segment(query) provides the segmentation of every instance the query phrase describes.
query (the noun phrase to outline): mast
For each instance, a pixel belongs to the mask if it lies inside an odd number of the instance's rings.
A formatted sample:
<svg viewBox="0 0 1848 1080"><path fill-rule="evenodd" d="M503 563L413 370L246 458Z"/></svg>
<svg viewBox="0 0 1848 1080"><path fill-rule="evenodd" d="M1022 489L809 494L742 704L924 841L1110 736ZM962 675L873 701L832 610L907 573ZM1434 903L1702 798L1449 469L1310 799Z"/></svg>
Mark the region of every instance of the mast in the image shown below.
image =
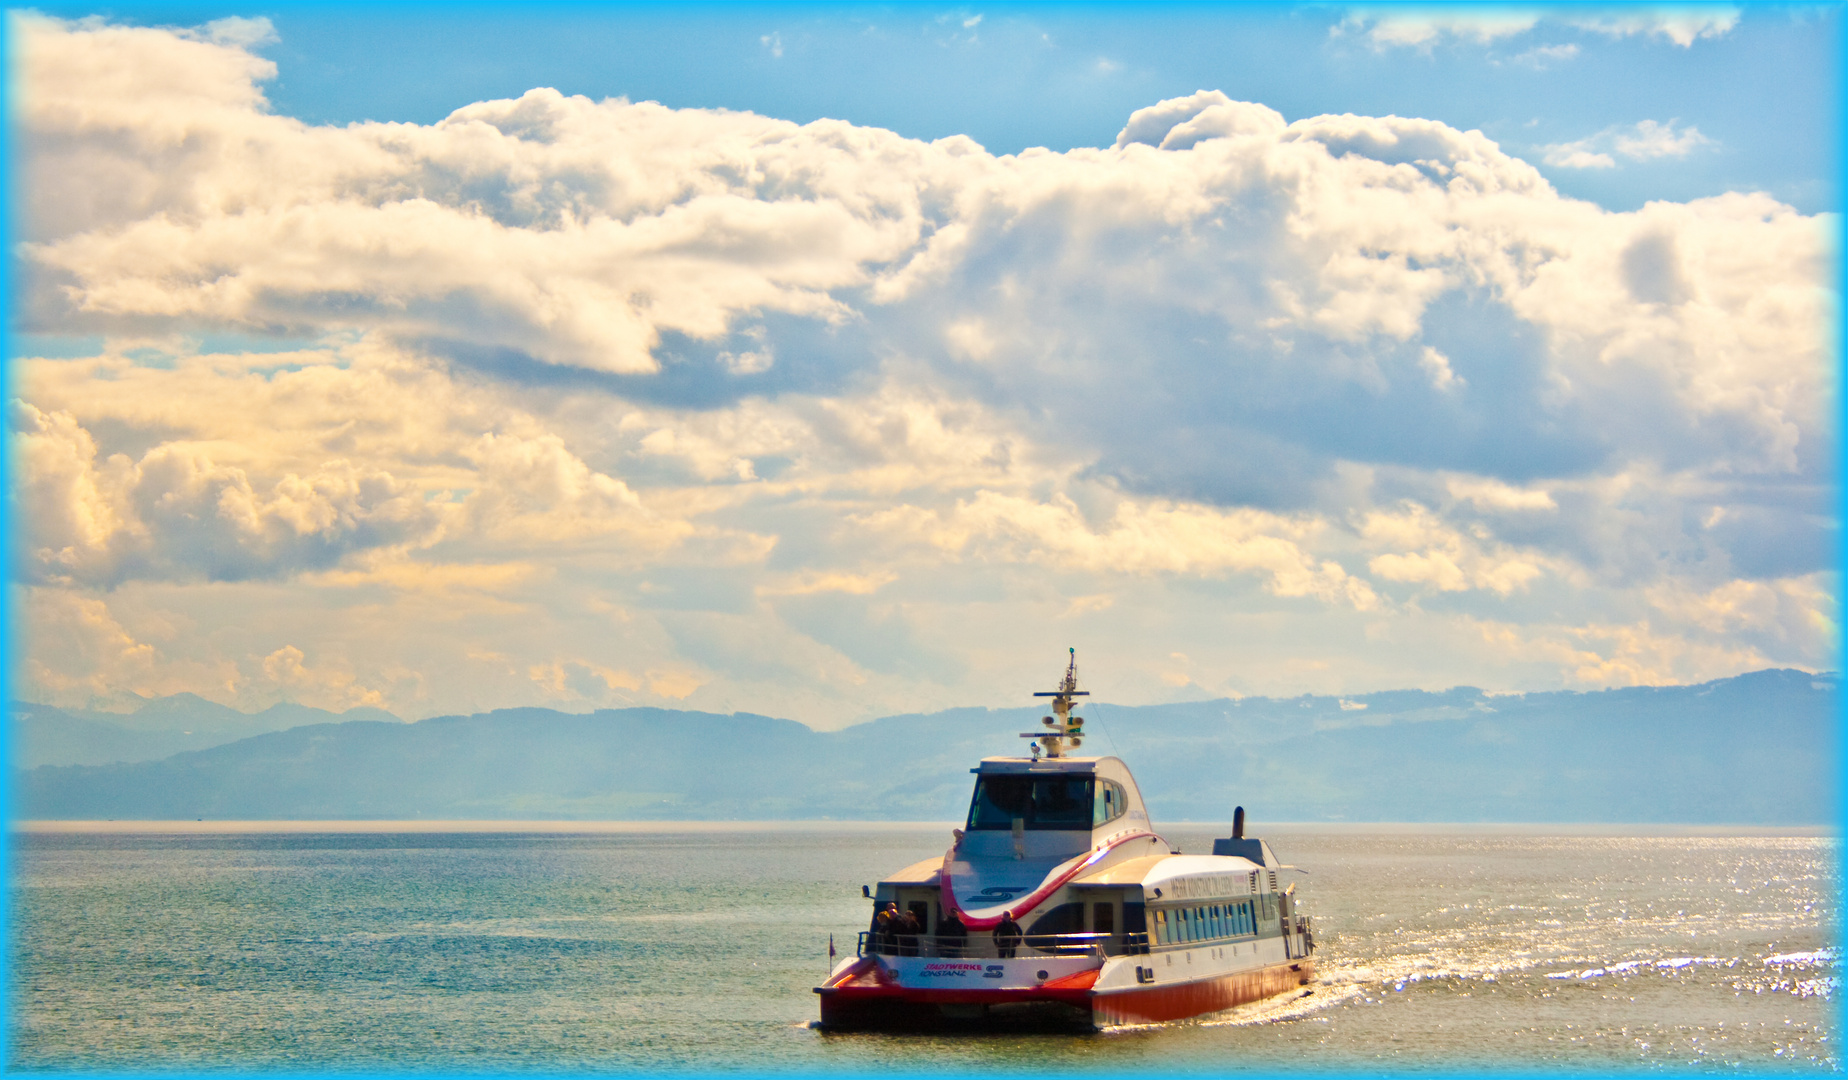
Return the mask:
<svg viewBox="0 0 1848 1080"><path fill-rule="evenodd" d="M1020 737L1036 739L1035 756L1043 749L1048 758L1059 758L1068 750L1076 750L1082 743L1082 718L1070 714L1076 704L1075 698L1090 695L1078 689L1074 647L1069 649L1070 661L1058 690L1047 692L1035 692L1034 697L1052 697L1053 716L1042 717L1042 723L1052 731L1024 733Z"/></svg>

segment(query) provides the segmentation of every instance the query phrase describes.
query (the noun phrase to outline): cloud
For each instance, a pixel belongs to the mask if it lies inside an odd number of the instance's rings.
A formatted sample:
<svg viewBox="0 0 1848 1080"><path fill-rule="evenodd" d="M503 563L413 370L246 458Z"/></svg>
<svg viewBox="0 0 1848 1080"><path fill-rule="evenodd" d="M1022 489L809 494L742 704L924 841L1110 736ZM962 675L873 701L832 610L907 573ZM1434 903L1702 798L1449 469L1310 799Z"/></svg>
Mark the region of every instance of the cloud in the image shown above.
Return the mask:
<svg viewBox="0 0 1848 1080"><path fill-rule="evenodd" d="M334 565L350 550L429 543L440 533L444 511L387 474L334 459L308 475L284 473L269 484L254 484L244 468L215 462L208 449L170 442L134 461L121 454L97 463L95 440L68 413L46 413L24 402L14 403L12 449L26 479L17 504L22 511L16 574L27 581L109 584L131 575L226 580L282 575Z"/></svg>
<svg viewBox="0 0 1848 1080"><path fill-rule="evenodd" d="M787 580L768 582L757 587L757 594L767 596L801 596L829 592L838 592L865 596L896 580L896 574L889 572L866 574L850 574L808 571L794 576Z"/></svg>
<svg viewBox="0 0 1848 1080"><path fill-rule="evenodd" d="M1570 43L1555 45L1537 46L1513 57L1512 62L1539 70L1546 70L1558 64L1569 62L1577 58L1581 51L1578 45Z"/></svg>
<svg viewBox="0 0 1848 1080"><path fill-rule="evenodd" d="M1369 559L1368 569L1388 581L1418 585L1442 592L1456 592L1473 589L1487 590L1503 596L1528 589L1531 583L1545 572L1544 561L1530 552L1517 552L1505 544L1485 543L1482 535L1473 536L1441 522L1427 507L1410 502L1397 509L1370 512L1360 526L1361 537L1371 546L1395 549Z"/></svg>
<svg viewBox="0 0 1848 1080"><path fill-rule="evenodd" d="M1048 630L1119 658L1126 693L1163 699L1176 650L1193 657L1188 692L1356 692L1409 683L1522 686L1730 674L1745 662L1834 665L1834 224L1750 192L1615 212L1570 198L1484 135L1418 117L1284 116L1210 89L1134 111L1111 146L995 156L962 137L925 142L855 125L532 93L463 106L437 124L309 125L271 112L259 88L276 68L249 50L261 35L139 29L20 16L18 320L31 332L103 337L95 354L16 359L12 435L25 688L68 697L172 686L259 706L284 691L371 694L406 716L543 701L786 711L829 724L894 710L1002 699ZM1560 153L1663 161L1710 144L1671 120L1602 132ZM192 341L229 332L291 339L276 352L204 352ZM1516 16L1466 31L1510 40Z"/></svg>
<svg viewBox="0 0 1848 1080"><path fill-rule="evenodd" d="M1465 386L1465 381L1456 375L1447 357L1433 347L1426 346L1420 354L1419 364L1428 373L1432 387L1441 391L1451 390Z"/></svg>
<svg viewBox="0 0 1848 1080"><path fill-rule="evenodd" d="M1552 145L1545 148L1544 160L1547 164L1562 168L1579 169L1607 169L1615 167L1616 161L1610 154L1589 150L1585 141Z"/></svg>
<svg viewBox="0 0 1848 1080"><path fill-rule="evenodd" d="M1696 148L1712 145L1712 141L1691 126L1677 131L1674 119L1665 124L1645 120L1637 123L1630 133L1616 133L1612 142L1618 153L1633 160L1647 160L1665 157L1683 158Z"/></svg>
<svg viewBox="0 0 1848 1080"><path fill-rule="evenodd" d="M275 686L284 700L340 711L361 706L379 707L385 700L379 691L356 685L354 674L343 665L320 667L308 665L305 652L293 646L284 646L265 657L262 662L263 679Z"/></svg>
<svg viewBox="0 0 1848 1080"><path fill-rule="evenodd" d="M1646 620L1631 624L1593 624L1520 627L1486 622L1479 624L1480 637L1491 647L1512 655L1525 655L1559 665L1568 672L1573 686L1596 689L1626 686L1672 685L1701 681L1702 672L1721 670L1749 671L1771 666L1768 658L1754 648L1692 640L1679 634L1659 632Z"/></svg>
<svg viewBox="0 0 1848 1080"><path fill-rule="evenodd" d="M1494 510L1555 510L1559 506L1547 491L1519 489L1493 480L1466 478L1451 478L1445 484L1446 491L1454 498L1467 501L1479 507Z"/></svg>
<svg viewBox="0 0 1848 1080"><path fill-rule="evenodd" d="M245 17L231 16L208 22L202 28L202 39L218 44L247 49L263 45L276 43L280 40L270 20L265 17Z"/></svg>
<svg viewBox="0 0 1848 1080"><path fill-rule="evenodd" d="M1076 504L1067 499L1046 503L985 491L945 512L933 514L908 504L868 515L861 522L871 530L926 543L948 553L986 559L1039 562L1095 573L1167 573L1208 574L1229 571L1261 574L1273 594L1290 597L1312 596L1366 610L1374 605L1374 594L1364 581L1351 578L1337 562L1315 560L1296 543L1316 526L1249 511L1214 512L1205 508L1123 503L1102 527L1090 528Z"/></svg>
<svg viewBox="0 0 1848 1080"><path fill-rule="evenodd" d="M1661 37L1687 49L1698 39L1723 37L1736 26L1740 17L1739 9L1729 6L1704 6L1686 8L1637 9L1620 13L1573 14L1564 19L1570 25L1611 37L1646 36Z"/></svg>
<svg viewBox="0 0 1848 1080"><path fill-rule="evenodd" d="M1724 37L1738 24L1740 10L1729 6L1704 6L1685 8L1633 8L1614 12L1565 8L1547 10L1456 4L1431 7L1357 7L1331 28L1331 36L1360 35L1377 50L1411 47L1427 53L1440 44L1459 42L1485 47L1532 31L1543 25L1561 26L1611 38L1660 37L1686 49L1699 39ZM1539 46L1515 58L1536 67L1574 57L1578 50L1574 44Z"/></svg>
<svg viewBox="0 0 1848 1080"><path fill-rule="evenodd" d="M1440 41L1452 38L1479 44L1487 44L1528 31L1540 22L1540 14L1511 8L1489 7L1473 8L1462 5L1448 5L1442 8L1364 9L1354 11L1331 30L1336 35L1351 33L1362 34L1375 48L1412 47L1427 50Z"/></svg>
<svg viewBox="0 0 1848 1080"><path fill-rule="evenodd" d="M1265 106L1233 101L1222 92L1201 90L1188 97L1172 99L1134 112L1114 143L1117 150L1138 143L1168 150L1188 149L1207 139L1248 134L1275 138L1287 127L1280 113Z"/></svg>
<svg viewBox="0 0 1848 1080"><path fill-rule="evenodd" d="M1543 147L1545 163L1558 167L1578 169L1616 167L1614 154L1635 161L1685 157L1696 149L1714 145L1712 141L1693 126L1677 128L1678 120L1671 120L1664 124L1651 120L1643 120L1628 128L1612 127L1581 140Z"/></svg>

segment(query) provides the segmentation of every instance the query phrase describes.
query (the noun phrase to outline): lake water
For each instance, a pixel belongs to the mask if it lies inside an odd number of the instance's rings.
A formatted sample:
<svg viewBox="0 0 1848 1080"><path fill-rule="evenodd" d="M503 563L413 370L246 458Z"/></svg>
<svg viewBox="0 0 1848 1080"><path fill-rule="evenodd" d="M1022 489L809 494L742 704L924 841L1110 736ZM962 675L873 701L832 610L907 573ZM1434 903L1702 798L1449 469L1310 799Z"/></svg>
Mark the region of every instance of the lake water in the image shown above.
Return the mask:
<svg viewBox="0 0 1848 1080"><path fill-rule="evenodd" d="M782 1070L812 1073L1258 1071L1837 1071L1838 842L1818 835L1642 835L1609 829L1311 827L1253 830L1311 875L1294 879L1317 930L1320 977L1311 994L1200 1020L1087 1035L916 1036L818 1033L811 1026L830 933L848 948L870 912L859 885L947 847L949 826L649 825L566 832L368 831L160 831L15 833L12 846L8 1066L13 1071L289 1071L568 1072ZM1215 829L1180 826L1163 830L1183 851L1208 851Z"/></svg>

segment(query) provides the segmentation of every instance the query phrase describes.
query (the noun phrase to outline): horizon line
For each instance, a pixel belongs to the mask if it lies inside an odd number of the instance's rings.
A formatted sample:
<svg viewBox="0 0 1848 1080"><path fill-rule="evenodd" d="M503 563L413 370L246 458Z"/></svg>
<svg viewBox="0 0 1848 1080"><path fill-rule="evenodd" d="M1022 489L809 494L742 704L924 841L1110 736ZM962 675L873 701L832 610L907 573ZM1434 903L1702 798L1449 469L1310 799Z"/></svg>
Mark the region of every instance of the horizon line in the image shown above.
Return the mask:
<svg viewBox="0 0 1848 1080"><path fill-rule="evenodd" d="M742 831L749 832L842 830L876 832L950 830L962 826L960 821L888 821L814 818L810 819L664 820L460 819L13 819L8 831L15 835L141 834L354 834L535 834L548 835ZM1445 822L1281 821L1261 825L1259 829L1283 834L1517 834L1521 835L1745 838L1839 838L1840 823L1783 824L1640 822ZM1157 828L1222 831L1232 829L1232 821L1182 821Z"/></svg>

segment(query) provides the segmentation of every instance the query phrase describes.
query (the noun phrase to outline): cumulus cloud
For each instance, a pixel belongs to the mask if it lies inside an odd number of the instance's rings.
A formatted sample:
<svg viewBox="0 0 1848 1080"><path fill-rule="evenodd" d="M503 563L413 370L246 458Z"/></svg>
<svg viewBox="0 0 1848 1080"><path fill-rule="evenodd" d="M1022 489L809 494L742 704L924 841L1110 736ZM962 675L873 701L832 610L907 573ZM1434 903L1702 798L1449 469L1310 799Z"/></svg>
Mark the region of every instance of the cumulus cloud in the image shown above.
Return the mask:
<svg viewBox="0 0 1848 1080"><path fill-rule="evenodd" d="M269 111L257 24L173 32L16 15L22 219L15 265L24 328L109 338L98 355L16 364L14 561L35 643L88 635L81 650L30 650L32 684L70 695L167 679L248 702L289 690L383 702L408 714L521 702L668 702L772 712L771 699L829 718L984 699L1049 623L1123 653L1149 694L1376 688L1409 679L1490 682L1473 663L1525 684L1724 675L1745 662L1833 663L1833 224L1749 192L1616 213L1565 197L1486 136L1422 118L1283 115L1210 89L1134 111L1111 146L997 156L960 137L925 143L871 128L534 92L463 106L437 124L309 125ZM1671 120L1603 132L1559 152L1645 161L1695 152L1705 137ZM268 606L247 644L160 629L217 618L198 581ZM1225 640L1233 610L1272 620L1265 659L1240 665L1160 633ZM1453 14L1388 30L1503 40L1534 26L1530 16ZM284 353L199 353L185 335L229 330L296 337ZM1403 657L1314 659L1335 626L1374 643L1423 642ZM381 628L370 638L336 612L365 609ZM1195 659L1182 684L1166 682L1177 647ZM1310 684L1335 669L1384 683Z"/></svg>
<svg viewBox="0 0 1848 1080"><path fill-rule="evenodd" d="M98 463L94 439L67 413L46 413L24 402L14 402L12 445L24 479L14 504L20 513L17 574L26 580L110 584L126 576L148 575L225 580L281 575L333 565L349 550L429 542L441 527L442 511L387 474L335 459L309 475L287 473L259 487L242 468L213 461L208 450L179 443L163 444L134 461L120 454Z"/></svg>

